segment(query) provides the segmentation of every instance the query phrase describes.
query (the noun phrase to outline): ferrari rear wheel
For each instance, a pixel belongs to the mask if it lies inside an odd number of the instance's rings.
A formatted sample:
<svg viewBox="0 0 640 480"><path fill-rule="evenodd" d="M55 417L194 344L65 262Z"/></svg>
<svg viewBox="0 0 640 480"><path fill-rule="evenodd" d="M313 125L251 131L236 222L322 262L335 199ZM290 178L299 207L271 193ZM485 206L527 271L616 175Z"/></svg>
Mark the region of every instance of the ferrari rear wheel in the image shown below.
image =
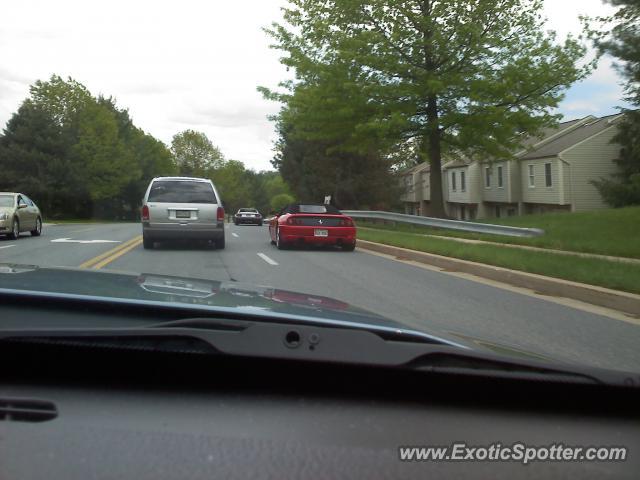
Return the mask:
<svg viewBox="0 0 640 480"><path fill-rule="evenodd" d="M278 227L276 230L276 239L275 244L278 249L281 250L285 249L286 247L284 243L281 239L280 236L280 231Z"/></svg>
<svg viewBox="0 0 640 480"><path fill-rule="evenodd" d="M342 249L345 251L354 251L356 246L354 242L353 244L344 244L342 245Z"/></svg>

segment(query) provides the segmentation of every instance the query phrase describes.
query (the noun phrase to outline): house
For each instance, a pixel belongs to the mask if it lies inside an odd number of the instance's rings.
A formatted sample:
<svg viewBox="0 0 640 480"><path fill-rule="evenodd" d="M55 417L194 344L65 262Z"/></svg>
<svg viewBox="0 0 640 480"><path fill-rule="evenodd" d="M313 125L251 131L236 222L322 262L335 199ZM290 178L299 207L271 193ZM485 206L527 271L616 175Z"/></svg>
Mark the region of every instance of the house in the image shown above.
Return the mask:
<svg viewBox="0 0 640 480"><path fill-rule="evenodd" d="M557 127L544 129L539 136L524 138L522 148L513 159L486 161L482 162L482 192L484 206L482 218L499 218L505 216L520 215L527 213L522 201L523 196L522 179L523 175L521 158L527 154L534 153L558 139L565 136L582 125L596 119L596 117L589 116L584 118L560 123Z"/></svg>
<svg viewBox="0 0 640 480"><path fill-rule="evenodd" d="M613 160L618 156L620 146L610 142L617 131L617 123L622 117L621 113L600 118L592 116L561 123L557 127L546 129L537 137L529 137L524 140L522 149L509 159L457 159L443 164L443 188L446 213L451 217L466 220L557 211L581 211L607 207L597 190L591 182L602 177L609 178L618 170ZM429 191L428 164L422 164L411 169L413 173L422 172L421 198L418 202L419 209L405 208L407 212L427 216L429 197L423 194Z"/></svg>
<svg viewBox="0 0 640 480"><path fill-rule="evenodd" d="M591 182L602 177L609 178L617 172L618 168L613 160L619 156L620 146L610 142L617 132L617 123L623 116L619 114L600 118L588 117L571 128L566 134L558 136L539 147L519 157L521 172L521 199L523 213L542 213L550 211L582 211L603 208L608 206L603 200L596 188Z"/></svg>
<svg viewBox="0 0 640 480"><path fill-rule="evenodd" d="M422 163L407 170L401 174L401 178L403 191L401 195L401 200L404 204L405 208L405 213L409 214L427 216L429 215L430 192L429 174L430 170L428 163Z"/></svg>
<svg viewBox="0 0 640 480"><path fill-rule="evenodd" d="M466 159L460 159L448 162L443 165L443 187L445 206L445 210L450 217L465 220L471 220L484 217L484 205L482 201L482 197L480 177L481 173L481 167L479 162Z"/></svg>

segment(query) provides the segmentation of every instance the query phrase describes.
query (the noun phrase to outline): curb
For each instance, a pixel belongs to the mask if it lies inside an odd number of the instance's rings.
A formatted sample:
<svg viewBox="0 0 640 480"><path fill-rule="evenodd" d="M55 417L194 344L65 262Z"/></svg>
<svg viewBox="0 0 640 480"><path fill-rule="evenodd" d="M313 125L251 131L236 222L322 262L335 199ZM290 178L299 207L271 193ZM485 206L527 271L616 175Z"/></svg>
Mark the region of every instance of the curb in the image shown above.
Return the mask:
<svg viewBox="0 0 640 480"><path fill-rule="evenodd" d="M557 297L564 297L623 312L631 316L640 317L640 295L605 288L541 275L524 272L423 252L357 239L357 248L394 256L400 259L414 261L438 267L445 270L468 273L480 277L535 291L539 294Z"/></svg>

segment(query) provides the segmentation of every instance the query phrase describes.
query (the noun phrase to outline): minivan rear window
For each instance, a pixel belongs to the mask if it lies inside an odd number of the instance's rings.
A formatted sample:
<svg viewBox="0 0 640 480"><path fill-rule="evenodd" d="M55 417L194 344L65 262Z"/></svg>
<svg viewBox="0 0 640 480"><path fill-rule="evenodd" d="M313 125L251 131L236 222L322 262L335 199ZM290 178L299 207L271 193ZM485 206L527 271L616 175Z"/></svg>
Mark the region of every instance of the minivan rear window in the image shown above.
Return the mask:
<svg viewBox="0 0 640 480"><path fill-rule="evenodd" d="M210 184L205 182L179 181L166 180L153 182L149 193L148 202L175 203L196 203L215 204L217 201L215 194Z"/></svg>

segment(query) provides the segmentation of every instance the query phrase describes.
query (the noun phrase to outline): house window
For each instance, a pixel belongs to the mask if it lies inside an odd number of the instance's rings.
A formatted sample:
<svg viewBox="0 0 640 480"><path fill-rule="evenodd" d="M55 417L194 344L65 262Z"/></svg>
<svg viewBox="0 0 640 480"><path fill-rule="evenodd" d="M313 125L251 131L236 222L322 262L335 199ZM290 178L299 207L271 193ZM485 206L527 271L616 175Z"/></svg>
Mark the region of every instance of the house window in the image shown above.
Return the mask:
<svg viewBox="0 0 640 480"><path fill-rule="evenodd" d="M453 191L456 191L456 172L452 172L451 174L452 188Z"/></svg>
<svg viewBox="0 0 640 480"><path fill-rule="evenodd" d="M551 187L552 185L552 180L551 163L546 163L545 166L545 183L546 187Z"/></svg>
<svg viewBox="0 0 640 480"><path fill-rule="evenodd" d="M491 174L490 167L485 167L485 186L486 188L490 188L491 186Z"/></svg>
<svg viewBox="0 0 640 480"><path fill-rule="evenodd" d="M498 182L498 187L501 188L503 187L503 168L502 166L498 166L497 168Z"/></svg>
<svg viewBox="0 0 640 480"><path fill-rule="evenodd" d="M528 168L528 177L529 187L535 187L535 178L534 165L529 163Z"/></svg>
<svg viewBox="0 0 640 480"><path fill-rule="evenodd" d="M461 171L460 174L460 181L461 191L466 191L466 176L464 171Z"/></svg>

